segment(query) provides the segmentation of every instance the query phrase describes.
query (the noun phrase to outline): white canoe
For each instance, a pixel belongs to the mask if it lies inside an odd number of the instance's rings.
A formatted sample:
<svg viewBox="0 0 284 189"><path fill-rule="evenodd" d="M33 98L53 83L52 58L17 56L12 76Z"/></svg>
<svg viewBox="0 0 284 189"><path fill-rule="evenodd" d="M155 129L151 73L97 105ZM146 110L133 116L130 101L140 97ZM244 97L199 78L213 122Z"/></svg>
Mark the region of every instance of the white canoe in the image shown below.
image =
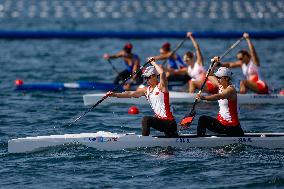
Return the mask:
<svg viewBox="0 0 284 189"><path fill-rule="evenodd" d="M132 133L124 134L120 134L100 131L96 133L69 134L61 135L42 136L32 137L13 139L8 141L8 153L23 153L39 151L49 147L70 144L79 144L98 149L99 150L104 150L108 151L144 147L169 147L180 148L203 147L214 147L225 146L233 144L242 144L257 147L273 149L284 148L284 133L246 133L244 137L230 137L214 135L203 137L198 137L194 134L182 135L176 138L168 138L161 136L146 136L136 135Z"/></svg>
<svg viewBox="0 0 284 189"><path fill-rule="evenodd" d="M238 100L239 104L284 104L284 95L274 94L265 95L255 94L238 94ZM186 92L175 92L171 91L170 94L170 102L173 103L193 103L195 99L196 95L197 94L190 94ZM147 102L146 98L144 97L140 97L142 98L108 98L104 100L103 104L106 103L118 103L137 104L146 104ZM105 94L85 94L87 95L83 95L84 105L92 105L102 98Z"/></svg>

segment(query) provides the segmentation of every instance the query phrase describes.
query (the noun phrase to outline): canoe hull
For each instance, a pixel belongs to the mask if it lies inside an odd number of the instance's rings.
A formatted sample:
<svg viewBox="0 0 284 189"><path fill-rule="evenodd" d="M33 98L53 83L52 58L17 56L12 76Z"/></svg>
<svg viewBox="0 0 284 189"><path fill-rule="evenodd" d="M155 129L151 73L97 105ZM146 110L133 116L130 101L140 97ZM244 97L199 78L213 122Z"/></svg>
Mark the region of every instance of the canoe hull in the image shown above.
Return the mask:
<svg viewBox="0 0 284 189"><path fill-rule="evenodd" d="M96 133L67 134L63 135L58 135L42 136L13 139L8 141L8 153L25 153L39 151L51 147L70 144L80 144L100 150L110 151L145 147L167 147L180 148L203 147L209 147L207 148L225 146L233 144L242 144L256 147L273 149L284 148L284 133L246 133L244 137L230 137L214 135L203 137L198 137L194 134L182 135L176 138L168 138L160 136L144 136L132 134L120 134L100 131Z"/></svg>
<svg viewBox="0 0 284 189"><path fill-rule="evenodd" d="M79 81L77 82L68 83L58 82L53 82L33 83L26 83L20 84L15 86L15 90L22 91L54 91L73 90L90 90L107 91L112 90L117 87L117 91L124 91L123 87L122 86L113 84L114 83L98 82ZM169 85L169 88L172 90L179 87L183 86L183 83L174 82ZM139 85L133 85L131 90L136 90L137 86Z"/></svg>

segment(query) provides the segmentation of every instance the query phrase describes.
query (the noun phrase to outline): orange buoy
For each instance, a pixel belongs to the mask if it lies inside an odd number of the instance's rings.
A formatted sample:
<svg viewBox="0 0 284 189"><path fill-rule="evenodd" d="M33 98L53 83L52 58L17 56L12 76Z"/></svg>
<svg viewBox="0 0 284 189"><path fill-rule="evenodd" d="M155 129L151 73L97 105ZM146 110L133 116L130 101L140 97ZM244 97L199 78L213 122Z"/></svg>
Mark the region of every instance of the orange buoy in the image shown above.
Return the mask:
<svg viewBox="0 0 284 189"><path fill-rule="evenodd" d="M15 85L20 86L18 85L23 85L23 80L15 80Z"/></svg>
<svg viewBox="0 0 284 189"><path fill-rule="evenodd" d="M282 89L279 93L280 95L284 95L284 89Z"/></svg>
<svg viewBox="0 0 284 189"><path fill-rule="evenodd" d="M135 106L131 106L128 110L128 114L139 114L139 109Z"/></svg>

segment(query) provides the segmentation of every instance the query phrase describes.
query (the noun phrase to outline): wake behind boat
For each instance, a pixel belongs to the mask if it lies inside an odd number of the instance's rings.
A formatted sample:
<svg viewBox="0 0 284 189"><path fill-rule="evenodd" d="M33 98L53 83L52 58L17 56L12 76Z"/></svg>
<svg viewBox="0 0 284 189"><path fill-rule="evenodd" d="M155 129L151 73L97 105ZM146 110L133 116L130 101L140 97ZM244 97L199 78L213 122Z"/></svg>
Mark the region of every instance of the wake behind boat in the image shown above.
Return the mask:
<svg viewBox="0 0 284 189"><path fill-rule="evenodd" d="M239 104L284 104L284 95L276 94L269 94L265 95L259 94L238 94L238 100ZM171 103L193 103L195 99L196 95L196 93L179 92L171 91L170 94L170 99ZM117 103L138 104L147 104L147 98L143 97L139 99L135 98L127 98L129 99L121 98L107 98L104 103ZM105 94L100 93L102 94L89 94L83 95L84 105L93 105L105 95Z"/></svg>
<svg viewBox="0 0 284 189"><path fill-rule="evenodd" d="M175 138L169 138L162 136L143 136L130 133L122 134L100 131L96 133L69 134L61 135L39 136L14 139L8 141L8 153L23 153L34 152L46 149L50 147L58 146L68 144L76 144L83 145L100 150L111 151L135 148L160 147L186 148L197 147L209 147L207 148L225 146L235 144L240 144L263 148L275 149L284 148L284 133L247 133L242 137L230 137L222 135L208 135L204 137L198 137L194 134L181 135Z"/></svg>

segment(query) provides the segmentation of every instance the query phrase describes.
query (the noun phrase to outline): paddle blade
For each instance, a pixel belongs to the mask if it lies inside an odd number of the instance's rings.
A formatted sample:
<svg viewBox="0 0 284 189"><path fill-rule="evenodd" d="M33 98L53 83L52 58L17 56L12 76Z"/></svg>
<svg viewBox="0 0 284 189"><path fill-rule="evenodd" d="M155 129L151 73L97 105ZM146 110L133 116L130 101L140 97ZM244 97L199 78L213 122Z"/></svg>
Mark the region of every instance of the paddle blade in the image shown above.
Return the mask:
<svg viewBox="0 0 284 189"><path fill-rule="evenodd" d="M183 126L191 124L194 118L194 116L190 117L186 117L181 120L180 125Z"/></svg>
<svg viewBox="0 0 284 189"><path fill-rule="evenodd" d="M195 115L195 111L192 112L183 118L180 122L180 126L181 126L180 130L184 130L188 129L191 124L192 123L194 118L196 114Z"/></svg>

